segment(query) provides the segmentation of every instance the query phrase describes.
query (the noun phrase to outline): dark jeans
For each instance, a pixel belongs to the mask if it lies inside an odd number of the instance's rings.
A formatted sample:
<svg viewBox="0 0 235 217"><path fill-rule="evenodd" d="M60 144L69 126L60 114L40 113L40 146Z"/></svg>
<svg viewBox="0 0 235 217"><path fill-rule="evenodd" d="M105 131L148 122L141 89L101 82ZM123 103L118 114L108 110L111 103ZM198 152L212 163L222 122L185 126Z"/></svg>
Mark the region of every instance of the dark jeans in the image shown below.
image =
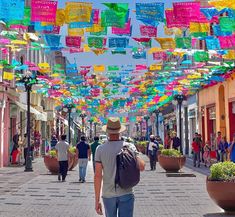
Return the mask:
<svg viewBox="0 0 235 217"><path fill-rule="evenodd" d="M59 161L59 172L61 176L62 174L62 180L66 180L65 179L67 175L68 169L68 161Z"/></svg>
<svg viewBox="0 0 235 217"><path fill-rule="evenodd" d="M196 153L195 151L193 154L193 163L195 167L197 163L198 166L200 166L200 152Z"/></svg>
<svg viewBox="0 0 235 217"><path fill-rule="evenodd" d="M150 166L151 170L155 170L156 168L157 154L154 152L153 154L150 150L149 152Z"/></svg>

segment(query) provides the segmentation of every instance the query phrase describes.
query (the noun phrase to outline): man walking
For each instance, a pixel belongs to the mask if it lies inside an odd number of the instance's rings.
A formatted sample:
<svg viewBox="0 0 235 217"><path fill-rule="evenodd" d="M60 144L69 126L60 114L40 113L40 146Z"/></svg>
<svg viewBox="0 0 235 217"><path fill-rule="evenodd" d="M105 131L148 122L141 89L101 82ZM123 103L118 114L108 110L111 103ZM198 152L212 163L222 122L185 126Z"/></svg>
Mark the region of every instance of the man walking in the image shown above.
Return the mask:
<svg viewBox="0 0 235 217"><path fill-rule="evenodd" d="M121 125L119 118L109 118L107 124L102 129L108 134L109 140L105 143L97 147L96 152L95 159L96 163L95 167L96 167L94 180L95 194L95 207L96 211L99 215L103 215L101 202L100 199L100 195L102 183L103 182L102 194L106 217L117 217L117 212L119 217L133 217L134 203L134 197L133 193L132 188L126 189L122 189L119 185L115 186L116 166L116 156L121 150L123 146L124 142L120 140L120 133L126 130L125 126ZM145 167L145 164L143 160L137 156L137 162L139 170L143 171ZM130 149L136 150L134 145Z"/></svg>
<svg viewBox="0 0 235 217"><path fill-rule="evenodd" d="M80 143L77 144L77 154L79 161L79 182L85 183L83 182L87 181L85 180L87 167L88 161L89 160L90 162L90 157L91 153L90 150L90 146L86 143L86 139L84 135L83 137L82 135Z"/></svg>
<svg viewBox="0 0 235 217"><path fill-rule="evenodd" d="M61 175L62 177L62 182L64 182L66 178L68 169L68 158L69 144L70 143L66 142L66 135L62 135L61 137L61 141L60 141L56 144L55 148L58 152L59 170L58 180L61 181Z"/></svg>
<svg viewBox="0 0 235 217"><path fill-rule="evenodd" d="M94 139L94 141L91 145L92 158L93 164L93 169L95 173L95 153L97 148L100 144L99 141L99 137L95 136Z"/></svg>
<svg viewBox="0 0 235 217"><path fill-rule="evenodd" d="M153 170L151 171L156 170L157 154L158 147L158 143L155 141L155 137L154 135L150 135L150 141L148 147L148 154L150 162L150 169Z"/></svg>

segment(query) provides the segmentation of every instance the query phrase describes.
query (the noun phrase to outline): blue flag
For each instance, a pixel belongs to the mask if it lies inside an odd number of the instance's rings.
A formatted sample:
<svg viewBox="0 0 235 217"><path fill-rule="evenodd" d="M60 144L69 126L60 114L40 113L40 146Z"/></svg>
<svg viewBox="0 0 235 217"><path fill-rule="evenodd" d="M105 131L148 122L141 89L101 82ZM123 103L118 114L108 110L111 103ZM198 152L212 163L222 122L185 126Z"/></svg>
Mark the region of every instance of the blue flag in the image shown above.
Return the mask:
<svg viewBox="0 0 235 217"><path fill-rule="evenodd" d="M24 7L25 1L23 0L0 0L0 19L2 19L6 21L15 20L23 20L24 16Z"/></svg>

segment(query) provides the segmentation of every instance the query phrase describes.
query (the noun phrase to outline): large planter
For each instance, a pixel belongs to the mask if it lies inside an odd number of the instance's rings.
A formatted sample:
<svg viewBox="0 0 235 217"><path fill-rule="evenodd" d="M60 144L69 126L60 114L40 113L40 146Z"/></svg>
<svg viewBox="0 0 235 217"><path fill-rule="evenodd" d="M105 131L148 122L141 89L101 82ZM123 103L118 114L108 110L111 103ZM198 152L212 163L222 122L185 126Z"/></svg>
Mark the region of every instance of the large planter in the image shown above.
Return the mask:
<svg viewBox="0 0 235 217"><path fill-rule="evenodd" d="M161 154L158 156L158 160L161 167L167 172L177 172L184 166L186 161L186 157L184 156L180 157L176 157L166 156Z"/></svg>
<svg viewBox="0 0 235 217"><path fill-rule="evenodd" d="M208 194L217 205L223 209L228 212L235 212L235 182L231 182L215 181L210 181L207 177L206 185Z"/></svg>
<svg viewBox="0 0 235 217"><path fill-rule="evenodd" d="M47 155L45 156L44 157L44 162L47 169L53 174L58 174L59 172L59 163L56 157L51 157ZM76 160L75 161L75 157L69 156L68 159L68 170L72 170L72 169L74 165Z"/></svg>
<svg viewBox="0 0 235 217"><path fill-rule="evenodd" d="M137 150L143 154L147 153L146 152L146 147L145 147L141 145L137 145Z"/></svg>

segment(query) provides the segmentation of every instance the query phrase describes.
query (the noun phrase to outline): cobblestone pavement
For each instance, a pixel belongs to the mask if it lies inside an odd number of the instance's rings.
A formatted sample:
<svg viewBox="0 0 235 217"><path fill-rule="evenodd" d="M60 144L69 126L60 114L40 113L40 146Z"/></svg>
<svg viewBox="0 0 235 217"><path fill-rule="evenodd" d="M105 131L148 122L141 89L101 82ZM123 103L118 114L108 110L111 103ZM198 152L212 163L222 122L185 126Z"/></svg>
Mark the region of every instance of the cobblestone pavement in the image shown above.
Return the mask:
<svg viewBox="0 0 235 217"><path fill-rule="evenodd" d="M70 172L67 178L67 182L62 183L57 181L57 176L51 175L47 171L41 159L33 164L35 173L27 173L23 172L24 168L5 168L0 170L0 217L80 217L97 217L94 208L93 173L91 163L89 165L87 182L83 184L78 183L78 172L75 170ZM136 202L135 205L135 217L220 217L235 216L235 214L229 215L224 214L222 210L214 204L207 194L205 184L206 175L209 169L201 168L196 168L190 167L192 161L188 160L188 167L183 169L184 174L193 174L197 177L167 177L165 172L158 166L156 172L149 171L149 166L147 161L147 170L142 173L142 178L140 183L135 189Z"/></svg>

